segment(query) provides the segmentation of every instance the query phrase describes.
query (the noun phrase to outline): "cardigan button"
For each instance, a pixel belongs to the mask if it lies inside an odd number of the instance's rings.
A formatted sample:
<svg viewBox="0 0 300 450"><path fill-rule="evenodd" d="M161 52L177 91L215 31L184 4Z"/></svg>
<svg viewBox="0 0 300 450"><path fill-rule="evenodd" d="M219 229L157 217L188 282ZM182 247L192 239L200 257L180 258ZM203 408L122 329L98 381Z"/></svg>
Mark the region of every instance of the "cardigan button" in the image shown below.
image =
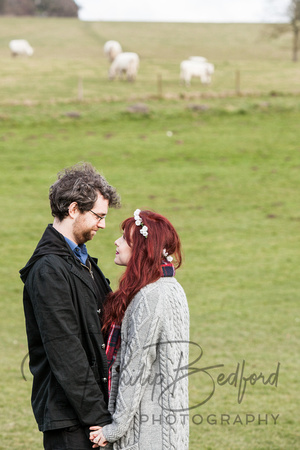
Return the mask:
<svg viewBox="0 0 300 450"><path fill-rule="evenodd" d="M105 383L108 381L107 378L102 378L102 381Z"/></svg>
<svg viewBox="0 0 300 450"><path fill-rule="evenodd" d="M102 349L105 349L105 344L104 342L101 346Z"/></svg>

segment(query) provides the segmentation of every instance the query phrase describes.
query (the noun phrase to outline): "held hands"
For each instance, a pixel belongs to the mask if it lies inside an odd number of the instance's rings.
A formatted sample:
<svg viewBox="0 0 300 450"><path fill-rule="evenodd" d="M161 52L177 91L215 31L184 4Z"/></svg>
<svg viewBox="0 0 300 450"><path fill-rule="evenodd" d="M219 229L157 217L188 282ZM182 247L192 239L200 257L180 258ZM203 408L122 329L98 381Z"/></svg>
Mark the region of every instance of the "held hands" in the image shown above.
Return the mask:
<svg viewBox="0 0 300 450"><path fill-rule="evenodd" d="M90 430L94 430L90 432L90 439L94 444L92 448L105 447L107 444L107 442L102 433L102 427L97 426L94 426L90 427Z"/></svg>

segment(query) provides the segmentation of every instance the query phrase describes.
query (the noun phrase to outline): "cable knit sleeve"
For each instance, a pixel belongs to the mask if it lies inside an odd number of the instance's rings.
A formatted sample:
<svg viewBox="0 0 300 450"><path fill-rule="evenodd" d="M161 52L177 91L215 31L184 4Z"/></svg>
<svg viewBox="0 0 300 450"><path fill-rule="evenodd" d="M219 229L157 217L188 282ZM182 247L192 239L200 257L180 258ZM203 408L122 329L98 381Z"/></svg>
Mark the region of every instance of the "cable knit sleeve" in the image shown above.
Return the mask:
<svg viewBox="0 0 300 450"><path fill-rule="evenodd" d="M132 422L138 410L145 388L155 381L150 379L156 375L151 374L151 368L156 358L157 346L161 332L163 313L163 294L154 282L142 289L134 298L127 309L122 325L120 379L115 411L113 415L113 423L104 427L102 431L107 441L114 442L119 439L126 433Z"/></svg>

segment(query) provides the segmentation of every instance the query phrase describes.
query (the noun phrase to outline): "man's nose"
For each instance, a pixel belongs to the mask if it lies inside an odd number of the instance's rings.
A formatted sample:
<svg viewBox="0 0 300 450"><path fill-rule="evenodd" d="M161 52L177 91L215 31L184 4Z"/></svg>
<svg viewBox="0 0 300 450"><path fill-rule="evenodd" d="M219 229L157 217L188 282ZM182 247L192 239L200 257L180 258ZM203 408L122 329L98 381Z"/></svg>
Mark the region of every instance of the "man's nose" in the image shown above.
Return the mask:
<svg viewBox="0 0 300 450"><path fill-rule="evenodd" d="M106 225L105 222L105 218L102 219L102 220L98 222L98 228L104 229Z"/></svg>

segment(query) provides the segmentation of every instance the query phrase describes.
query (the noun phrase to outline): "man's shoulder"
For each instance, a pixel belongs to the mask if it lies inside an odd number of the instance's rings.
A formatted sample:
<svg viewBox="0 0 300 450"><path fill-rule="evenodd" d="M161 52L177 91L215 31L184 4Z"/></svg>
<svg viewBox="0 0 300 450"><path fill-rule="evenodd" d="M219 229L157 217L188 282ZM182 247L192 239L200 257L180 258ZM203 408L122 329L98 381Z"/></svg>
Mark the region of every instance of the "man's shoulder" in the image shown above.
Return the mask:
<svg viewBox="0 0 300 450"><path fill-rule="evenodd" d="M34 264L30 271L33 273L37 272L48 271L59 271L63 268L70 266L70 262L65 257L58 255L49 253L49 254L44 255L40 256Z"/></svg>

